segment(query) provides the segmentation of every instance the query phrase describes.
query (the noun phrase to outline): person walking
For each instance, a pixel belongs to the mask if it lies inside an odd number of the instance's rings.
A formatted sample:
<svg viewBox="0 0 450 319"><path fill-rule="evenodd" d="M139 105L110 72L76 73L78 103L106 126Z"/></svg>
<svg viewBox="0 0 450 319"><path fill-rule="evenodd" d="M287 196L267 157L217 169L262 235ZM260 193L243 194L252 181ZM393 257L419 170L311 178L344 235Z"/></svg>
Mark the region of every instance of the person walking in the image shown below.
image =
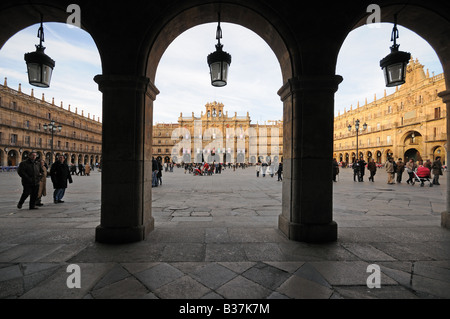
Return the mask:
<svg viewBox="0 0 450 319"><path fill-rule="evenodd" d="M278 181L282 181L282 176L283 166L281 162L280 161L277 172L278 177Z"/></svg>
<svg viewBox="0 0 450 319"><path fill-rule="evenodd" d="M85 176L90 176L90 174L91 168L89 163L88 162L85 166L84 173L85 171Z"/></svg>
<svg viewBox="0 0 450 319"><path fill-rule="evenodd" d="M397 183L401 183L402 179L402 175L405 169L405 164L402 160L402 158L399 158L397 162L396 168L396 172L397 176L396 179Z"/></svg>
<svg viewBox="0 0 450 319"><path fill-rule="evenodd" d="M337 158L333 158L332 163L332 167L333 181L336 182L337 182L336 178L339 173L339 165L336 159Z"/></svg>
<svg viewBox="0 0 450 319"><path fill-rule="evenodd" d="M256 164L256 175L258 178L261 170L261 166L259 162Z"/></svg>
<svg viewBox="0 0 450 319"><path fill-rule="evenodd" d="M408 173L409 177L407 181L406 180L407 184L409 184L414 185L415 181L415 177L414 173L417 167L417 166L415 163L414 159L410 159L406 165L405 166L406 172Z"/></svg>
<svg viewBox="0 0 450 319"><path fill-rule="evenodd" d="M158 184L162 186L162 172L163 168L161 160L157 160L158 167L157 178L157 184Z"/></svg>
<svg viewBox="0 0 450 319"><path fill-rule="evenodd" d="M369 180L370 181L374 182L374 177L376 173L377 169L377 168L376 164L375 159L371 159L373 160L370 160L367 166L367 170L368 169L370 173Z"/></svg>
<svg viewBox="0 0 450 319"><path fill-rule="evenodd" d="M44 160L42 159L41 158L40 163L42 171L42 175L40 180L39 185L38 193L36 201L36 206L43 206L43 203L41 202L42 196L46 196L46 191L47 173L47 168Z"/></svg>
<svg viewBox="0 0 450 319"><path fill-rule="evenodd" d="M362 157L361 157L359 161L358 160L359 170L359 177L358 181L361 182L363 182L363 178L365 174L365 168L367 164Z"/></svg>
<svg viewBox="0 0 450 319"><path fill-rule="evenodd" d="M29 154L28 158L20 163L17 171L19 176L21 177L21 182L23 187L23 191L18 203L17 208L21 209L26 199L30 196L29 209L37 209L36 204L36 200L38 195L39 187L40 180L42 176L42 172L40 164L36 160L37 153L33 152Z"/></svg>
<svg viewBox="0 0 450 319"><path fill-rule="evenodd" d="M83 176L84 168L82 163L80 162L78 165L78 169L79 169L78 173L76 175L80 174L78 175Z"/></svg>
<svg viewBox="0 0 450 319"><path fill-rule="evenodd" d="M387 184L395 184L394 179L395 174L393 162L393 158L391 156L386 163L385 165L386 171L388 175L388 180Z"/></svg>
<svg viewBox="0 0 450 319"><path fill-rule="evenodd" d="M158 164L155 158L153 156L152 159L152 187L157 187L158 185L157 172L158 174Z"/></svg>
<svg viewBox="0 0 450 319"><path fill-rule="evenodd" d="M73 182L68 165L64 162L65 160L64 155L59 155L57 161L52 165L50 170L50 174L54 189L53 198L55 204L60 203L65 203L62 199L64 197L66 189L68 186L68 182L71 183Z"/></svg>
<svg viewBox="0 0 450 319"><path fill-rule="evenodd" d="M263 163L262 166L262 176L265 177L267 168L267 163Z"/></svg>
<svg viewBox="0 0 450 319"><path fill-rule="evenodd" d="M440 185L439 180L439 176L442 175L443 175L442 168L442 164L440 160L441 158L442 157L438 156L432 164L433 184L434 185Z"/></svg>

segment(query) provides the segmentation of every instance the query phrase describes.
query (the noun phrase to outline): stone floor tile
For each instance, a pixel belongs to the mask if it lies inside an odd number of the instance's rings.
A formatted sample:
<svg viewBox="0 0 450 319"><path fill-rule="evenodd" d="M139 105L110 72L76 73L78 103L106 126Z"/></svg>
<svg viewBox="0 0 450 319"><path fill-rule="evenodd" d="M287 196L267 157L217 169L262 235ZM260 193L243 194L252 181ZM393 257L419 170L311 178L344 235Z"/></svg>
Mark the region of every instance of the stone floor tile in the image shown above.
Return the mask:
<svg viewBox="0 0 450 319"><path fill-rule="evenodd" d="M326 287L331 289L332 287L319 271L309 263L305 263L296 271L295 271L294 275L298 276Z"/></svg>
<svg viewBox="0 0 450 319"><path fill-rule="evenodd" d="M236 273L221 265L216 263L209 263L198 269L190 275L194 278L194 279L201 283L205 286L213 290L218 288L238 275Z"/></svg>
<svg viewBox="0 0 450 319"><path fill-rule="evenodd" d="M326 287L317 283L303 278L295 275L293 275L283 283L276 291L290 298L299 299L328 299L332 295L333 291Z"/></svg>
<svg viewBox="0 0 450 319"><path fill-rule="evenodd" d="M341 245L362 260L369 261L393 261L396 259L388 255L369 244L363 243L364 244L352 243L345 243Z"/></svg>
<svg viewBox="0 0 450 319"><path fill-rule="evenodd" d="M211 290L206 287L189 276L183 276L155 290L154 291L155 295L162 299L198 299L202 297L211 292Z"/></svg>
<svg viewBox="0 0 450 319"><path fill-rule="evenodd" d="M339 298L346 299L419 299L412 291L405 288L401 286L381 286L381 288L374 288L370 289L366 286L341 286L335 288Z"/></svg>
<svg viewBox="0 0 450 319"><path fill-rule="evenodd" d="M205 245L200 243L186 243L182 242L180 243L170 243L166 244L164 249L161 255L161 261L168 262L195 261L203 261L205 258Z"/></svg>
<svg viewBox="0 0 450 319"><path fill-rule="evenodd" d="M148 289L134 277L128 277L118 281L105 285L98 289L94 289L90 294L96 299L116 299L120 293L121 299L133 299L142 298L148 294Z"/></svg>
<svg viewBox="0 0 450 319"><path fill-rule="evenodd" d="M143 271L135 274L135 277L146 286L149 290L153 291L166 284L184 275L181 271L170 265L166 263L162 263Z"/></svg>
<svg viewBox="0 0 450 319"><path fill-rule="evenodd" d="M215 291L224 297L224 298L229 299L260 299L267 298L272 291L242 276L238 276L233 279Z"/></svg>
<svg viewBox="0 0 450 319"><path fill-rule="evenodd" d="M274 290L280 286L283 282L289 278L290 274L280 269L264 263L258 263L243 273L242 276L255 282L270 290Z"/></svg>
<svg viewBox="0 0 450 319"><path fill-rule="evenodd" d="M237 261L247 261L247 257L244 249L241 245L231 244L225 244L227 243L219 244L211 243L206 245L206 252L205 261L216 262L222 261L226 262L226 261L230 262Z"/></svg>
<svg viewBox="0 0 450 319"><path fill-rule="evenodd" d="M124 279L130 276L130 273L126 270L119 264L115 264L113 268L95 285L93 289L96 290L100 289L104 287Z"/></svg>
<svg viewBox="0 0 450 319"><path fill-rule="evenodd" d="M256 264L256 262L252 262L251 261L247 262L221 262L217 263L220 264L224 266L238 274L241 274Z"/></svg>
<svg viewBox="0 0 450 319"><path fill-rule="evenodd" d="M279 247L278 243L246 243L242 245L242 246L247 256L248 260L259 261L283 261L288 259L288 257L284 255L282 251Z"/></svg>

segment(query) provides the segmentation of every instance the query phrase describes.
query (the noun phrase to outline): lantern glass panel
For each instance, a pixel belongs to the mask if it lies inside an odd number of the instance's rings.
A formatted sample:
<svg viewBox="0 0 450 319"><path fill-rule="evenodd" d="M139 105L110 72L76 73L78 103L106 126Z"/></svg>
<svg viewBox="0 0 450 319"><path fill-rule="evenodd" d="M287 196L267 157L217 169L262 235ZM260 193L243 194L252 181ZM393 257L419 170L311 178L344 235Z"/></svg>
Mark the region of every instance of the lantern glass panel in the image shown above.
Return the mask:
<svg viewBox="0 0 450 319"><path fill-rule="evenodd" d="M48 65L44 65L42 66L43 76L43 80L42 78L43 85L48 86L50 85L51 78L53 69L49 66Z"/></svg>
<svg viewBox="0 0 450 319"><path fill-rule="evenodd" d="M40 64L34 63L28 63L28 72L29 82L32 83L40 83L41 81L41 68Z"/></svg>
<svg viewBox="0 0 450 319"><path fill-rule="evenodd" d="M389 78L389 82L397 82L402 80L403 72L403 63L396 63L398 64L394 64L387 67L387 70Z"/></svg>
<svg viewBox="0 0 450 319"><path fill-rule="evenodd" d="M214 82L221 79L221 62L215 62L210 65L211 77L211 81Z"/></svg>

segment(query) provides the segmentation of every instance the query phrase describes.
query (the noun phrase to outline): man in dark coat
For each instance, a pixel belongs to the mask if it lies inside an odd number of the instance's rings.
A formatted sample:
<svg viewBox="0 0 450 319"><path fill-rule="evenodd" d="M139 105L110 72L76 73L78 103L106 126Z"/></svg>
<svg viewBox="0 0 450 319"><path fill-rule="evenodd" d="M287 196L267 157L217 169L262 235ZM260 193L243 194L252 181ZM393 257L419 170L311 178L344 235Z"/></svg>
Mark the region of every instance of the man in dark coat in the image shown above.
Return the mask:
<svg viewBox="0 0 450 319"><path fill-rule="evenodd" d="M54 199L54 203L63 203L62 198L64 197L65 191L67 187L67 182L72 183L72 179L68 165L63 161L65 160L64 156L60 155L55 163L51 166L50 174L54 189L53 197Z"/></svg>
<svg viewBox="0 0 450 319"><path fill-rule="evenodd" d="M20 163L18 169L18 173L21 178L21 180L23 187L23 191L17 207L21 209L24 202L30 195L29 209L37 209L36 205L35 207L39 188L39 183L43 173L39 161L36 161L36 153L32 152L25 161Z"/></svg>
<svg viewBox="0 0 450 319"><path fill-rule="evenodd" d="M359 166L359 176L358 180L359 182L363 182L365 180L363 180L365 173L365 167L367 164L364 160L362 156L358 162Z"/></svg>

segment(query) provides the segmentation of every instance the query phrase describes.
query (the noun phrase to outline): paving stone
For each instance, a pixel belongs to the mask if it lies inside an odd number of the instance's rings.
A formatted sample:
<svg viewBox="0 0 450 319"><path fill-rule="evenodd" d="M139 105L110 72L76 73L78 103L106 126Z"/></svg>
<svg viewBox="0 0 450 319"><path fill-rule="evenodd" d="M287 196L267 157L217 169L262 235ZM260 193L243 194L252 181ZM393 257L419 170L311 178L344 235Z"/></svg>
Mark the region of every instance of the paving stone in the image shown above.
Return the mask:
<svg viewBox="0 0 450 319"><path fill-rule="evenodd" d="M135 277L141 282L149 289L153 291L166 284L178 278L183 276L183 273L174 267L166 263L161 263L151 268L135 274Z"/></svg>
<svg viewBox="0 0 450 319"><path fill-rule="evenodd" d="M124 269L121 265L117 264L116 264L94 287L93 289L96 290L112 284L119 281L124 279L130 276L130 273Z"/></svg>
<svg viewBox="0 0 450 319"><path fill-rule="evenodd" d="M292 275L289 279L284 282L276 291L290 298L299 299L328 299L334 291L324 286L298 276Z"/></svg>
<svg viewBox="0 0 450 319"><path fill-rule="evenodd" d="M403 287L399 286L383 286L380 288L374 288L370 289L366 287L356 286L352 287L344 286L335 288L340 297L344 299L408 299L418 299L418 296L417 296L409 290Z"/></svg>
<svg viewBox="0 0 450 319"><path fill-rule="evenodd" d="M142 298L148 294L148 291L145 286L140 283L139 281L132 277L128 277L123 279L102 287L98 289L94 289L91 294L96 299L116 299L117 295L121 295L121 299L133 299Z"/></svg>
<svg viewBox="0 0 450 319"><path fill-rule="evenodd" d="M221 265L216 263L209 263L192 273L192 277L196 280L201 283L205 286L213 290L218 288L238 275L236 273Z"/></svg>
<svg viewBox="0 0 450 319"><path fill-rule="evenodd" d="M258 264L249 269L242 274L245 278L249 279L271 290L276 290L290 275L290 274L278 268L262 263L258 263Z"/></svg>
<svg viewBox="0 0 450 319"><path fill-rule="evenodd" d="M248 279L241 276L238 276L233 279L224 285L217 289L217 293L218 293L228 299L261 299L265 298L270 295L271 291L268 289Z"/></svg>
<svg viewBox="0 0 450 319"><path fill-rule="evenodd" d="M183 276L155 290L155 295L162 299L198 299L204 296L211 291L209 289L192 278L188 276Z"/></svg>
<svg viewBox="0 0 450 319"><path fill-rule="evenodd" d="M241 245L229 244L223 243L225 244L219 244L211 243L206 245L206 252L205 261L216 262L223 261L221 262L230 261L248 261L245 251Z"/></svg>
<svg viewBox="0 0 450 319"><path fill-rule="evenodd" d="M330 284L328 282L317 269L313 267L310 263L305 263L294 273L295 275L303 278L321 285L328 288L332 288Z"/></svg>

